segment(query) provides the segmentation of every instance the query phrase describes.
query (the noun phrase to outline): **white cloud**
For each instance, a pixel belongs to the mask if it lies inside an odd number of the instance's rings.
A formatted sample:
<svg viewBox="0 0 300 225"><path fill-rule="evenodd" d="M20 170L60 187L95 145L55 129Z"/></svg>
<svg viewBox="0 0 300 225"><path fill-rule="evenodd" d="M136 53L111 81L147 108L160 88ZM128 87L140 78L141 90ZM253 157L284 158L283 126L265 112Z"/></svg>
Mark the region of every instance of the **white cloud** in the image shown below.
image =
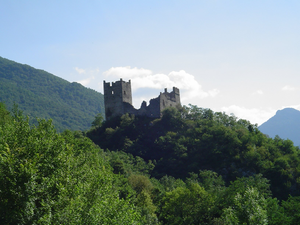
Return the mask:
<svg viewBox="0 0 300 225"><path fill-rule="evenodd" d="M289 85L285 85L282 89L284 91L294 91L298 89L294 87Z"/></svg>
<svg viewBox="0 0 300 225"><path fill-rule="evenodd" d="M265 93L261 90L257 90L252 94L254 95L258 94L259 95L263 95Z"/></svg>
<svg viewBox="0 0 300 225"><path fill-rule="evenodd" d="M241 119L245 119L250 121L252 124L256 124L260 125L265 122L273 116L275 115L276 111L277 110L273 109L269 108L270 109L247 108L234 105L232 105L228 107L222 107L222 111L223 111L227 114L233 113L236 116Z"/></svg>
<svg viewBox="0 0 300 225"><path fill-rule="evenodd" d="M136 67L132 68L129 66L125 67L113 67L103 73L105 77L114 80L122 78L123 80L129 79L131 80L132 90L134 92L141 88L147 88L160 89L162 92L164 88L169 88L176 87L180 89L181 96L181 100L183 104L188 104L190 99L195 98L199 98L214 97L219 94L219 90L215 89L204 91L194 76L188 73L183 70L177 71L173 71L167 74L159 73L155 74L150 70ZM140 99L145 96L138 96L133 98L133 100L140 98ZM157 97L156 95L151 97ZM134 103L135 107L137 105Z"/></svg>
<svg viewBox="0 0 300 225"><path fill-rule="evenodd" d="M81 69L77 67L75 67L75 69L79 74L83 74L87 72L83 69Z"/></svg>
<svg viewBox="0 0 300 225"><path fill-rule="evenodd" d="M79 83L84 86L86 86L96 77L93 76L91 77L89 77L89 78L78 81L76 82Z"/></svg>
<svg viewBox="0 0 300 225"><path fill-rule="evenodd" d="M214 97L220 93L221 92L217 89L211 89L213 90L209 90L208 93L213 97Z"/></svg>
<svg viewBox="0 0 300 225"><path fill-rule="evenodd" d="M79 67L75 67L75 69L80 75L84 77L83 79L76 81L77 82L83 85L84 86L88 86L93 83L90 82L93 81L95 78L99 73L100 72L98 68L96 69L91 70L78 68Z"/></svg>

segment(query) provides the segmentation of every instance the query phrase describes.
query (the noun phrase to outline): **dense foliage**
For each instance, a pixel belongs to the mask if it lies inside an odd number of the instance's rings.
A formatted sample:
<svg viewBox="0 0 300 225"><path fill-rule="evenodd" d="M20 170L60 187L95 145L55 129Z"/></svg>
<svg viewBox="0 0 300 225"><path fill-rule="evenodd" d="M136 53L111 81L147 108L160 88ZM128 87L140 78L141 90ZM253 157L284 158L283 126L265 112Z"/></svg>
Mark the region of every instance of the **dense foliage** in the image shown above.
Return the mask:
<svg viewBox="0 0 300 225"><path fill-rule="evenodd" d="M96 116L91 128L86 133L68 131L58 134L49 120L40 120L36 126L30 126L28 120L15 108L12 116L0 103L0 224L183 224L230 225L234 224L265 225L296 225L300 222L299 171L299 148L294 146L291 141L278 138L272 139L265 136L255 126L244 120L239 120L234 117L193 106L178 108L170 108L164 111L162 118L155 120L143 117L132 117L127 115L104 122L100 114ZM95 145L88 137L94 140L101 148Z"/></svg>
<svg viewBox="0 0 300 225"><path fill-rule="evenodd" d="M127 115L104 122L99 127L94 127L87 132L87 136L104 149L131 154L142 158L154 167L149 172L154 187L153 201L156 208L156 214L160 222L164 224L298 224L299 220L297 207L299 202L300 160L300 149L294 146L292 141L278 138L272 139L260 132L256 126L245 120L239 120L235 116L200 108L190 105L189 107L169 108L164 111L161 119L152 119L144 117L136 117Z"/></svg>
<svg viewBox="0 0 300 225"><path fill-rule="evenodd" d="M50 121L40 120L37 126L30 127L28 120L17 111L10 117L2 106L0 113L1 117L0 138L0 224L142 224L142 219L139 210L126 198L121 199L116 184L119 178L113 174L111 168L105 159L103 151L95 146L91 141L79 134L68 131L62 134L56 133ZM2 121L2 115L9 119Z"/></svg>
<svg viewBox="0 0 300 225"><path fill-rule="evenodd" d="M178 108L170 108L165 110L161 119L152 120L144 117L135 118L125 115L120 118L103 123L103 126L88 132L88 136L102 148L117 151L123 151L140 157L155 164L155 167L151 173L153 177L160 178L166 175L183 179L188 176L191 172L196 173L200 170L212 170L223 176L227 184L239 177L252 176L256 174L262 174L270 180L273 195L280 199L287 199L289 194L300 195L300 155L299 148L294 146L292 141L278 138L269 138L258 130L256 126L244 120L239 120L233 116L229 116L223 113L215 113L208 109L202 109L195 106Z"/></svg>
<svg viewBox="0 0 300 225"><path fill-rule="evenodd" d="M103 95L91 89L86 88L78 83L69 83L69 82L44 71L35 69L27 65L20 64L0 57L0 102L4 102L10 111L13 107L14 103L16 103L22 111L32 119L38 117L39 118L51 119L57 130L62 131L67 129L72 130L85 130L89 128L96 114L105 112L104 111Z"/></svg>

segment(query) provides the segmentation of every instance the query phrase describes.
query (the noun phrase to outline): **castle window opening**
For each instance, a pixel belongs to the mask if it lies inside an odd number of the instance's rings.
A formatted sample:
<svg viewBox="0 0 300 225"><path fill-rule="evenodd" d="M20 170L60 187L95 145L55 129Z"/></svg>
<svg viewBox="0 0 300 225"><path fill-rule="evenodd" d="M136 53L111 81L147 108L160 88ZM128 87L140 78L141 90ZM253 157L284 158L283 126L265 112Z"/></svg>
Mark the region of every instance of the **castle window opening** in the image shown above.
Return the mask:
<svg viewBox="0 0 300 225"><path fill-rule="evenodd" d="M114 91L112 91L112 96L114 93Z"/></svg>

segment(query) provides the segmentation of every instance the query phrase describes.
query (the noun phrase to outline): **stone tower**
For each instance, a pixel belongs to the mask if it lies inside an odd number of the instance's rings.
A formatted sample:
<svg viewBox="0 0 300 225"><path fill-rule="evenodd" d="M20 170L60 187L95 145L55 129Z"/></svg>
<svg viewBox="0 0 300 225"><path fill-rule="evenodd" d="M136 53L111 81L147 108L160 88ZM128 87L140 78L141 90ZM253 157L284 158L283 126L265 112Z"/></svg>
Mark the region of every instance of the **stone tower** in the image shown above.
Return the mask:
<svg viewBox="0 0 300 225"><path fill-rule="evenodd" d="M121 79L119 80L121 81L112 82L111 85L109 81L106 84L105 80L103 84L104 86L104 94L105 112L106 118L107 120L111 118L116 116L120 116L126 113L125 108L127 104L133 105L132 104L132 103L131 81L127 82L126 82Z"/></svg>
<svg viewBox="0 0 300 225"><path fill-rule="evenodd" d="M167 89L166 87L164 93L160 93L159 99L160 103L160 112L162 112L165 108L170 107L174 107L179 104L180 106L180 96L179 89L175 87L173 87L173 91L169 93L168 91L167 93Z"/></svg>

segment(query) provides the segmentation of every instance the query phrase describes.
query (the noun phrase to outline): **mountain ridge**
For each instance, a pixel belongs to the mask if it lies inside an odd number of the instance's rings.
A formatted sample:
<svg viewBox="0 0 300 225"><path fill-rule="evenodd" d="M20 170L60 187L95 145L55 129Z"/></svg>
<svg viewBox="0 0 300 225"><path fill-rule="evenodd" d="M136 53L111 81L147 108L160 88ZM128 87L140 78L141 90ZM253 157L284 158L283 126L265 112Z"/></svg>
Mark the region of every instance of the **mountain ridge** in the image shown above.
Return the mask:
<svg viewBox="0 0 300 225"><path fill-rule="evenodd" d="M89 128L93 120L98 113L103 113L104 104L103 95L94 90L87 88L76 82L69 82L43 70L37 69L25 64L22 64L0 57L0 102L4 102L8 109L11 110L14 104L17 104L18 106L24 113L32 118L38 117L39 118L52 119L55 126L60 132L66 129L75 130L85 130Z"/></svg>
<svg viewBox="0 0 300 225"><path fill-rule="evenodd" d="M280 138L292 140L296 146L300 146L300 111L293 108L285 108L277 111L275 115L261 125L260 124L259 129L262 133L266 134L272 138L274 138L277 134Z"/></svg>

